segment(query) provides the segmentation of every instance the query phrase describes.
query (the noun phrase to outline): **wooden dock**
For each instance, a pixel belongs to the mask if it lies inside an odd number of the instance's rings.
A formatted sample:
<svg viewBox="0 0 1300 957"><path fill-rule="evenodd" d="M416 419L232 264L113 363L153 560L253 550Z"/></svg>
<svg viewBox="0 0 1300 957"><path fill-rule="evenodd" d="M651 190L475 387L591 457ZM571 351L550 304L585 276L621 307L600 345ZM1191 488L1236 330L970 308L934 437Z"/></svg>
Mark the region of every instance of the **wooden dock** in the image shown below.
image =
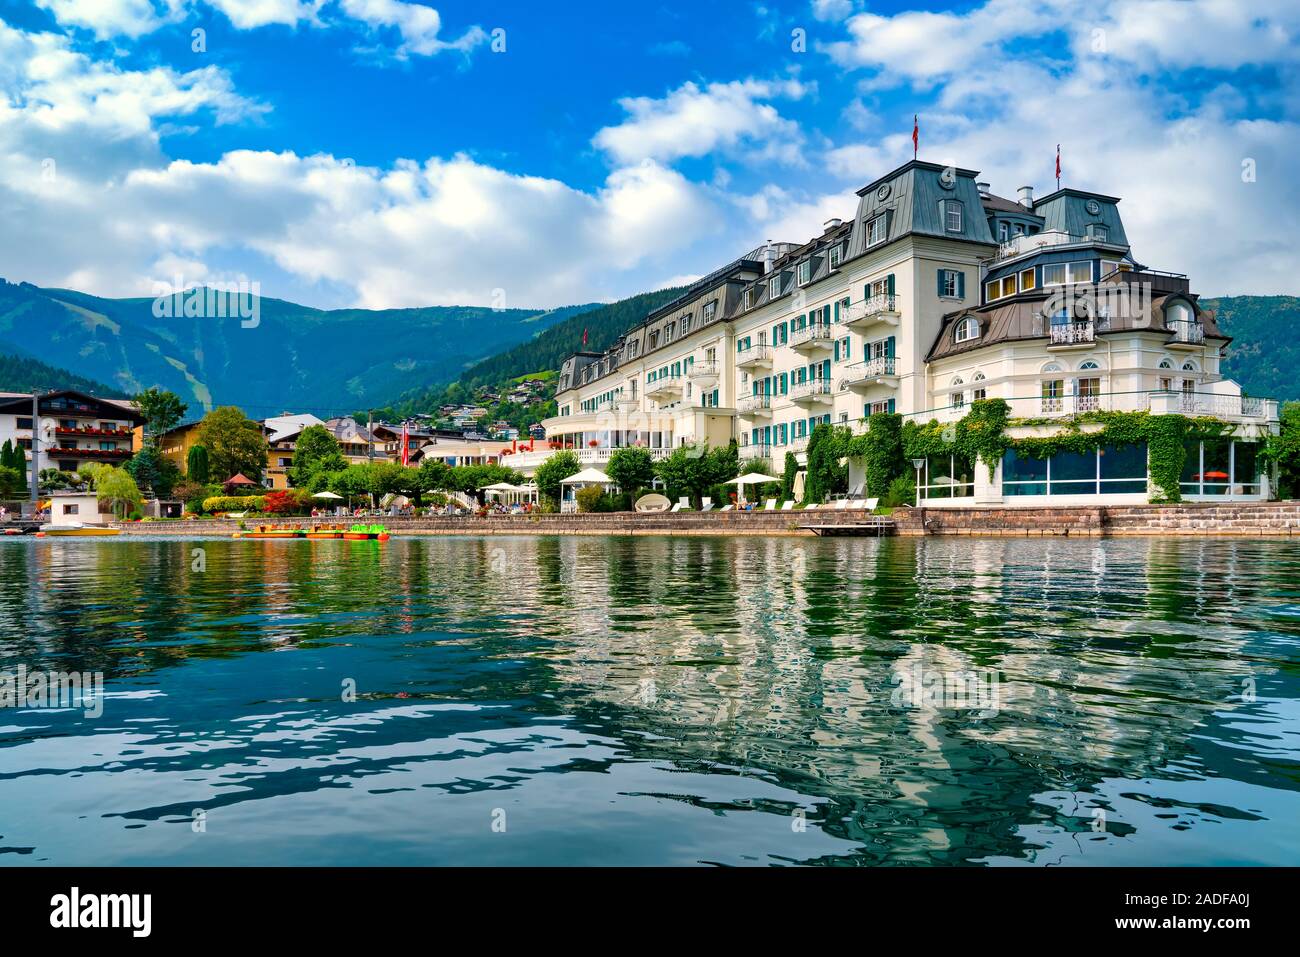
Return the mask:
<svg viewBox="0 0 1300 957"><path fill-rule="evenodd" d="M881 536L895 532L895 523L891 517L880 515L871 515L864 518L836 523L800 524L799 529L811 531L819 536Z"/></svg>

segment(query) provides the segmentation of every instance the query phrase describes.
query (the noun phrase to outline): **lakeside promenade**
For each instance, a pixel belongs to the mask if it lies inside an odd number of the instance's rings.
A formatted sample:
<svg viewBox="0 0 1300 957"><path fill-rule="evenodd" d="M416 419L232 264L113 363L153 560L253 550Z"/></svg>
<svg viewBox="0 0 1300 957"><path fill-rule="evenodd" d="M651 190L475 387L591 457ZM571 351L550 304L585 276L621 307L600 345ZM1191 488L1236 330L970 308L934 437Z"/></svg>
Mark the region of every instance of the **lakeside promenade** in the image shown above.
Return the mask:
<svg viewBox="0 0 1300 957"><path fill-rule="evenodd" d="M1247 503L1184 503L1167 505L1079 506L1044 508L902 508L893 510L890 533L903 536L952 535L1003 537L1080 536L1179 536L1300 537L1300 501ZM819 509L815 511L543 514L517 515L390 517L380 519L394 535L653 535L661 536L816 535L807 525L843 526L846 532L872 514L862 509ZM236 518L184 521L113 523L126 534L229 537L240 528ZM245 524L308 524L312 519L244 519Z"/></svg>

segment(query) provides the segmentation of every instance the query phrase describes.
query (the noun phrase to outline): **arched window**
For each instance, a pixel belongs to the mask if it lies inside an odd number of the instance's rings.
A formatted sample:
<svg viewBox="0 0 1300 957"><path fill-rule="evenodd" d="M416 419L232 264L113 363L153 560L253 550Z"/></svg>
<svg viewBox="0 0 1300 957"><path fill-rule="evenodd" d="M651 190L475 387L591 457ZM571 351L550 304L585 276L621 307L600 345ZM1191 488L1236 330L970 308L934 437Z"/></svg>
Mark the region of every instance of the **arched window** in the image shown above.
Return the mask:
<svg viewBox="0 0 1300 957"><path fill-rule="evenodd" d="M1182 367L1182 371L1189 372L1194 372L1199 371L1194 361L1192 360L1187 360Z"/></svg>
<svg viewBox="0 0 1300 957"><path fill-rule="evenodd" d="M977 371L972 378L972 382L974 385L972 392L972 401L979 401L987 398L987 390L982 384L985 380L984 374Z"/></svg>
<svg viewBox="0 0 1300 957"><path fill-rule="evenodd" d="M1094 411L1100 409L1101 378L1093 373L1098 373L1100 368L1097 362L1093 360L1086 360L1079 365L1080 376L1075 382L1075 411L1080 413Z"/></svg>
<svg viewBox="0 0 1300 957"><path fill-rule="evenodd" d="M1060 376L1062 369L1058 363L1052 362L1044 366L1042 370L1044 377L1041 382L1041 412L1045 415L1061 414L1064 410L1064 404L1065 382Z"/></svg>
<svg viewBox="0 0 1300 957"><path fill-rule="evenodd" d="M965 402L965 396L964 391L960 388L963 384L963 379L959 376L953 378L951 385L954 390L950 394L950 405L957 409L964 408Z"/></svg>
<svg viewBox="0 0 1300 957"><path fill-rule="evenodd" d="M1172 370L1173 366L1172 362L1167 358L1165 358L1160 361L1158 368L1163 369L1167 369Z"/></svg>
<svg viewBox="0 0 1300 957"><path fill-rule="evenodd" d="M954 342L962 342L972 340L979 337L980 332L978 323L973 317L964 317L957 322L954 332Z"/></svg>

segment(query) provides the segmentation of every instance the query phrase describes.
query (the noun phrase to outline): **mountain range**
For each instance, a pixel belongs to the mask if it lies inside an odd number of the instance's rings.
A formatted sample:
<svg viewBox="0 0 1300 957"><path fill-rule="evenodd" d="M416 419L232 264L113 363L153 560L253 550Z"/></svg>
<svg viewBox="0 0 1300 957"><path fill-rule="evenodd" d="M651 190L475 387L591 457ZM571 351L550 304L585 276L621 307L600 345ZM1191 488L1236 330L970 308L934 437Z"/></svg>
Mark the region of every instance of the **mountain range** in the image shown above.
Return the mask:
<svg viewBox="0 0 1300 957"><path fill-rule="evenodd" d="M108 299L69 290L42 288L0 280L0 353L38 360L127 394L154 385L174 391L197 413L220 404L238 404L256 418L292 410L348 413L370 405L381 405L428 383L455 380L470 364L530 340L551 325L599 304L574 305L550 310L450 306L384 310L320 310L276 299L260 298L256 325L239 318L156 317L154 298Z"/></svg>

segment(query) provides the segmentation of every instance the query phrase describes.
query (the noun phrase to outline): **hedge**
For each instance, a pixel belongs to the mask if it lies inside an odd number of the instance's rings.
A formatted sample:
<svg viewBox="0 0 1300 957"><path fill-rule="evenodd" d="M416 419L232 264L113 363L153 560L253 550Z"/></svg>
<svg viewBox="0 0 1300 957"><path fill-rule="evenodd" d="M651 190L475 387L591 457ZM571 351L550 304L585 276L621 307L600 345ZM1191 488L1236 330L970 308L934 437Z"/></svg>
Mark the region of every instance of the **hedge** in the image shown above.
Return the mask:
<svg viewBox="0 0 1300 957"><path fill-rule="evenodd" d="M232 511L261 511L265 503L265 496L255 495L248 496L215 496L204 499L203 504L204 511L210 513Z"/></svg>

